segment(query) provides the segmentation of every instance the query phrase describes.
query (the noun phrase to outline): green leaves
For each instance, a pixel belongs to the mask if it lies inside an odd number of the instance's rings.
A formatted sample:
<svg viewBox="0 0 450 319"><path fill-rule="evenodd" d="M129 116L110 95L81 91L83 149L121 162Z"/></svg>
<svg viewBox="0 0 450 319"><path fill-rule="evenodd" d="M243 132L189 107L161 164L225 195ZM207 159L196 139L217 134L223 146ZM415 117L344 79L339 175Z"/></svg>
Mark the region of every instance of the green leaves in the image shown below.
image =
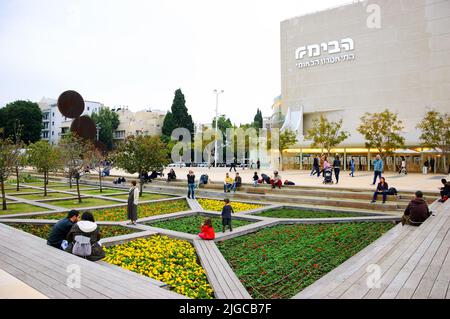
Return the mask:
<svg viewBox="0 0 450 319"><path fill-rule="evenodd" d="M94 122L100 126L99 136L99 140L105 144L110 151L113 147L113 131L117 129L119 125L119 118L118 114L105 107L100 109L98 113L94 113L90 116Z"/></svg>
<svg viewBox="0 0 450 319"><path fill-rule="evenodd" d="M361 119L361 124L357 129L359 133L363 135L366 140L366 148L377 148L381 155L392 154L394 150L399 148L404 147L405 138L401 134L402 130L404 129L402 121L398 119L398 115L387 110L380 113L366 113Z"/></svg>
<svg viewBox="0 0 450 319"><path fill-rule="evenodd" d="M350 137L350 133L346 131L341 131L343 123L342 119L337 122L331 122L326 119L322 114L319 119L314 119L313 122L312 128L307 131L306 139L312 140L312 147L318 147L327 150L328 154L329 154L332 148L340 144L344 141L349 137Z"/></svg>

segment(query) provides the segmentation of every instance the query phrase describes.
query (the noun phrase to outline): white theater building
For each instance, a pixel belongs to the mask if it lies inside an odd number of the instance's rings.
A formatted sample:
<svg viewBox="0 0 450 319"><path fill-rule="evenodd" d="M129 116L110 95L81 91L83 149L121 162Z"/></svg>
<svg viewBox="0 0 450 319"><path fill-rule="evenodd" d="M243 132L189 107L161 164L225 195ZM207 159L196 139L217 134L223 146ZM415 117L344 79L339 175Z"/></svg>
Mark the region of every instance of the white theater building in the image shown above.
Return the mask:
<svg viewBox="0 0 450 319"><path fill-rule="evenodd" d="M351 137L332 152L344 157L346 163L351 155L357 160L357 168L365 170L370 169L370 162L377 151L365 149L364 137L356 131L363 113L381 112L387 108L398 114L405 128L402 133L406 141L406 149L398 151L396 156L387 158L388 166L393 168L400 156L406 155L410 170L420 170L423 161L433 155L420 147L420 132L416 127L430 108L443 112L450 112L450 0L377 0L359 2L287 20L281 23L281 97L275 100L272 119L282 123L281 128L296 131L299 143L285 153L285 166L291 168L308 168L312 162L312 155L322 151L310 149L311 141L306 141L304 137L314 120L322 115L333 122L343 119L343 129L351 133Z"/></svg>

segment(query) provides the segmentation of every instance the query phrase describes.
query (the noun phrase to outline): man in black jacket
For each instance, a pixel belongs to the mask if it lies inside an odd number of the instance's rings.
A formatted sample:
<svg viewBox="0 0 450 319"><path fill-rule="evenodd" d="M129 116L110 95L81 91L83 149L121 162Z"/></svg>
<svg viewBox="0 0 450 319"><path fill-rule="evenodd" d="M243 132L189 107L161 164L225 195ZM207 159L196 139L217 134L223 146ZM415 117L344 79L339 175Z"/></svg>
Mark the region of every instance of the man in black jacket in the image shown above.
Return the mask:
<svg viewBox="0 0 450 319"><path fill-rule="evenodd" d="M75 210L71 210L68 214L67 218L65 218L57 222L53 227L47 241L47 244L58 249L62 249L61 244L63 240L66 240L67 236L73 225L77 223L79 219L79 212Z"/></svg>

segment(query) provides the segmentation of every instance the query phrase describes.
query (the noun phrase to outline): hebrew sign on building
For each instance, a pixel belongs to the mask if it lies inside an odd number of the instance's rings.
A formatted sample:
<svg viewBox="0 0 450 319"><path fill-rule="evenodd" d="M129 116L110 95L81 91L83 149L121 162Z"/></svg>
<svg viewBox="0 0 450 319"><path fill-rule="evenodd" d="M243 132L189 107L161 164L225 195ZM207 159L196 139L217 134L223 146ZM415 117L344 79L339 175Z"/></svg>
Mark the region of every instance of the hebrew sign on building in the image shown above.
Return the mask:
<svg viewBox="0 0 450 319"><path fill-rule="evenodd" d="M339 41L335 41L323 42L319 44L313 44L296 48L295 57L297 62L296 66L301 69L323 65L339 63L342 62L355 60L355 54L352 52L355 48L354 40L350 38L346 38Z"/></svg>

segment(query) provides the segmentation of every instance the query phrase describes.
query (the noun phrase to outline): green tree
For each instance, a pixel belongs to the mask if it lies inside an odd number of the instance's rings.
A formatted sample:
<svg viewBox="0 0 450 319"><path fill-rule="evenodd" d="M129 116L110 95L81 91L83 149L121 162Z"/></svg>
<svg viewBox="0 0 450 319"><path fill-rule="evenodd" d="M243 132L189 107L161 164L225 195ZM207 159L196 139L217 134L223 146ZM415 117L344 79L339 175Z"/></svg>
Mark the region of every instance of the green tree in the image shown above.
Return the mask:
<svg viewBox="0 0 450 319"><path fill-rule="evenodd" d="M11 139L0 139L0 179L2 199L2 209L7 210L5 190L4 184L12 173L17 164L18 158L18 154L15 150L15 146Z"/></svg>
<svg viewBox="0 0 450 319"><path fill-rule="evenodd" d="M363 135L366 141L366 148L376 148L383 158L386 155L392 154L394 150L404 147L405 138L400 135L404 127L402 121L398 119L398 114L392 113L387 109L380 113L366 113L361 119L361 124L357 129L359 133Z"/></svg>
<svg viewBox="0 0 450 319"><path fill-rule="evenodd" d="M138 137L131 136L122 144L121 144L112 157L115 166L124 170L130 174L137 174L141 175L146 172L150 172L154 170L158 171L163 169L169 162L167 155L167 151L166 144L157 136L136 136ZM143 185L143 181L141 177L140 183L140 195L142 195Z"/></svg>
<svg viewBox="0 0 450 319"><path fill-rule="evenodd" d="M22 133L21 138L26 144L33 143L41 139L42 123L42 113L37 103L19 100L8 104L1 110L0 117L0 124L4 129L4 137L9 137L14 138L18 126L22 126Z"/></svg>
<svg viewBox="0 0 450 319"><path fill-rule="evenodd" d="M252 124L253 127L258 129L259 128L263 128L263 118L261 110L258 107L257 111L256 116L255 114L254 120Z"/></svg>
<svg viewBox="0 0 450 319"><path fill-rule="evenodd" d="M296 144L297 142L297 138L296 133L288 129L280 133L279 140L279 142L280 162L283 163L283 153L292 146ZM283 165L282 168L283 170Z"/></svg>
<svg viewBox="0 0 450 319"><path fill-rule="evenodd" d="M30 145L27 152L29 164L35 168L38 172L44 174L44 196L47 196L47 188L49 173L58 171L62 166L61 155L58 148L52 145L45 141L39 141L35 143Z"/></svg>
<svg viewBox="0 0 450 319"><path fill-rule="evenodd" d="M329 120L322 115L321 114L320 119L314 119L312 124L312 128L307 131L306 139L312 140L311 147L318 147L323 150L327 150L328 157L330 155L331 149L340 144L347 139L350 135L350 133L346 131L341 131L342 127L343 121L333 122L327 121Z"/></svg>
<svg viewBox="0 0 450 319"><path fill-rule="evenodd" d="M167 143L171 140L171 136L173 131L176 127L176 125L173 118L173 114L169 111L168 111L164 119L162 129L162 138L165 143Z"/></svg>
<svg viewBox="0 0 450 319"><path fill-rule="evenodd" d="M95 147L95 146L92 142L88 141L86 144L86 151L84 155L84 161L89 167L89 169L93 169L98 173L99 181L100 192L101 194L103 190L102 185L102 175L103 169L106 167L105 163L106 157L104 153L102 153L102 151Z"/></svg>
<svg viewBox="0 0 450 319"><path fill-rule="evenodd" d="M424 119L416 127L422 131L420 138L424 147L428 147L441 150L444 161L443 166L445 172L447 172L447 165L450 161L449 157L450 153L450 114L446 113L444 114L439 112L432 110L426 114Z"/></svg>
<svg viewBox="0 0 450 319"><path fill-rule="evenodd" d="M80 204L82 201L79 186L79 182L81 175L86 167L89 163L89 159L85 157L85 156L89 149L87 141L81 138L75 134L68 134L61 139L58 145L61 154L61 158L66 174L70 179L75 178L77 189L78 200Z"/></svg>
<svg viewBox="0 0 450 319"><path fill-rule="evenodd" d="M223 140L222 148L222 152L224 160L226 157L226 145L225 147L227 135L226 134L227 129L235 128L234 127L231 121L231 120L224 115L221 115L217 120L218 129L222 134L222 142ZM212 122L212 128L215 129L216 127L216 118L214 118ZM218 143L218 147L220 148L220 143Z"/></svg>
<svg viewBox="0 0 450 319"><path fill-rule="evenodd" d="M105 107L100 109L98 113L94 113L90 116L94 122L100 126L99 136L99 140L105 144L110 151L113 147L113 131L117 129L120 123L118 114L112 111L108 108Z"/></svg>
<svg viewBox="0 0 450 319"><path fill-rule="evenodd" d="M175 95L172 106L171 110L172 110L173 117L176 128L185 128L189 130L192 135L194 132L194 124L191 115L189 115L184 94L182 93L181 89L175 90Z"/></svg>

